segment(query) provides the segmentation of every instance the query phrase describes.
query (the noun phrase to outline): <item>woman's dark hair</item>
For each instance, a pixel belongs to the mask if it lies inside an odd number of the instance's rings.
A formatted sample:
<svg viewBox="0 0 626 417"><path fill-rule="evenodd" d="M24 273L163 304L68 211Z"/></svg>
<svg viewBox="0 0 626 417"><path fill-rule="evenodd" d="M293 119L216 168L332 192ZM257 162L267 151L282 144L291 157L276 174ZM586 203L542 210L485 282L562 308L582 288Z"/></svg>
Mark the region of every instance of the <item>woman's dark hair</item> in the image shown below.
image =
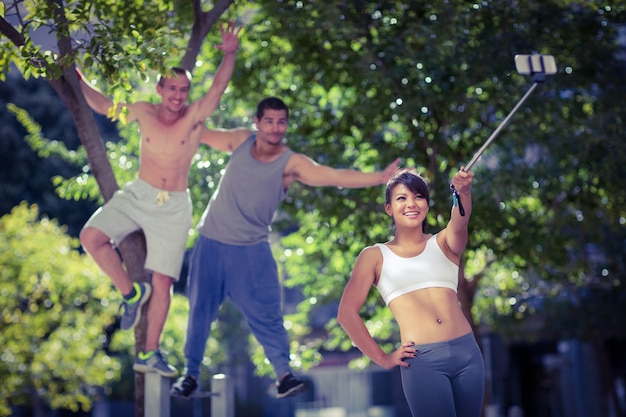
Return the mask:
<svg viewBox="0 0 626 417"><path fill-rule="evenodd" d="M401 184L414 194L419 194L423 196L429 204L429 189L426 180L418 173L412 169L405 169L398 172L387 182L385 192L385 204L391 204L391 194L393 189L397 186ZM422 224L422 231L426 233L426 220ZM392 227L396 227L392 217Z"/></svg>
<svg viewBox="0 0 626 417"><path fill-rule="evenodd" d="M289 110L286 104L280 99L276 97L267 97L259 102L257 106L256 116L258 120L262 119L266 109L275 110L285 110L287 118L289 117Z"/></svg>

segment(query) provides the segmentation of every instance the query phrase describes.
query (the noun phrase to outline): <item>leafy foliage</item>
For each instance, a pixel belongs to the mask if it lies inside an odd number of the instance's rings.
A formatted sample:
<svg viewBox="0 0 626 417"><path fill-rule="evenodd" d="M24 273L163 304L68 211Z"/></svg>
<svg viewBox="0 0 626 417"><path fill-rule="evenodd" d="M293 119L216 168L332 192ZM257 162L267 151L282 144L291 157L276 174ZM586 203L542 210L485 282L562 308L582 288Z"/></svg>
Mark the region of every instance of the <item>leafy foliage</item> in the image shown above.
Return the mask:
<svg viewBox="0 0 626 417"><path fill-rule="evenodd" d="M112 290L109 280L101 274L93 262L84 255L79 253L77 240L66 235L66 230L58 226L55 220L39 217L37 207L21 204L0 219L0 278L3 303L0 327L0 342L2 349L0 372L3 380L0 404L0 415L9 415L7 407L23 404L31 404L41 397L53 407L74 410L89 410L98 387L105 387L116 380L120 373L120 363L106 351L108 339L107 328L113 325L119 301Z"/></svg>
<svg viewBox="0 0 626 417"><path fill-rule="evenodd" d="M40 80L23 81L13 74L10 82L0 86L0 105L7 110L0 112L0 128L3 138L0 142L0 163L3 167L0 177L0 215L8 214L14 206L24 201L37 205L41 214L57 219L61 224L67 225L69 234L76 237L80 228L95 209L95 203L84 200L69 203L63 198L76 198L85 191L73 189L72 194L55 188L59 183L80 173L85 160L84 150L81 151L73 122L62 102L50 87ZM36 149L29 147L30 142ZM92 177L91 183L95 183Z"/></svg>

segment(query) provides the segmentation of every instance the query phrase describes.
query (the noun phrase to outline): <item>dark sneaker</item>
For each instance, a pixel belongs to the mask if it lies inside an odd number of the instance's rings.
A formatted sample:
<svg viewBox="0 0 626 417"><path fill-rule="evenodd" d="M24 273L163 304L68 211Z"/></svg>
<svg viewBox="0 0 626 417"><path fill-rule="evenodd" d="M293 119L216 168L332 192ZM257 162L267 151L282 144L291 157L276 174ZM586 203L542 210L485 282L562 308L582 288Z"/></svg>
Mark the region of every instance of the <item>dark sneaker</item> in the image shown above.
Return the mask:
<svg viewBox="0 0 626 417"><path fill-rule="evenodd" d="M137 294L136 299L131 301L123 301L120 306L120 310L124 309L121 319L121 328L124 330L129 330L134 328L138 323L140 319L142 306L149 300L152 290L150 284L146 283L135 283L135 287Z"/></svg>
<svg viewBox="0 0 626 417"><path fill-rule="evenodd" d="M176 396L188 398L197 390L198 386L196 379L191 375L184 375L177 380L172 386L170 390L170 394Z"/></svg>
<svg viewBox="0 0 626 417"><path fill-rule="evenodd" d="M283 377L281 381L276 383L277 387L277 391L276 398L283 398L291 396L297 395L303 392L307 389L305 382L295 377L292 373L288 373L287 375Z"/></svg>
<svg viewBox="0 0 626 417"><path fill-rule="evenodd" d="M177 370L166 361L159 350L155 350L146 353L140 352L137 357L133 366L134 371L142 373L155 372L165 377L176 377L178 374Z"/></svg>

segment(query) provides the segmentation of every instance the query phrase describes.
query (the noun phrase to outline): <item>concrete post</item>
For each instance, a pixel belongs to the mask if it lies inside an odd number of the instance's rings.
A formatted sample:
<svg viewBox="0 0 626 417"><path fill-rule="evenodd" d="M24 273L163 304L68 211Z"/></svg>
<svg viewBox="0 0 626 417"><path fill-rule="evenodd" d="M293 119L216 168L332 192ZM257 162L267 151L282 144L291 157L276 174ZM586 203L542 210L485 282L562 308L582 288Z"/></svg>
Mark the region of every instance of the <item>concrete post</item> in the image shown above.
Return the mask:
<svg viewBox="0 0 626 417"><path fill-rule="evenodd" d="M145 383L144 410L145 416L156 417L170 417L170 396L169 392L170 386L170 380L154 372L149 372L145 374Z"/></svg>
<svg viewBox="0 0 626 417"><path fill-rule="evenodd" d="M213 376L211 391L212 396L211 403L211 416L230 417L234 417L234 385L232 380L224 374L217 374Z"/></svg>

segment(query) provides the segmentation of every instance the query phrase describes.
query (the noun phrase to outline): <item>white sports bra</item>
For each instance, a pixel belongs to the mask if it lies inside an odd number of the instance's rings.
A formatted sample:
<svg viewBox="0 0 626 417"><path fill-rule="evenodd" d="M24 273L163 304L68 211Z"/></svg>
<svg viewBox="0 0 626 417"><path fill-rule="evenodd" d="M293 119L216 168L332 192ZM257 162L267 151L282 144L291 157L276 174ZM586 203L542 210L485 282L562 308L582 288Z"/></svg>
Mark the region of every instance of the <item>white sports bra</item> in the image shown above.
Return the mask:
<svg viewBox="0 0 626 417"><path fill-rule="evenodd" d="M385 244L378 243L374 245L381 250L383 261L379 279L376 287L387 305L394 299L407 293L421 289L435 287L450 288L456 292L458 287L458 277L459 267L447 258L437 243L435 234L427 241L422 254L409 258L404 258L397 255Z"/></svg>

